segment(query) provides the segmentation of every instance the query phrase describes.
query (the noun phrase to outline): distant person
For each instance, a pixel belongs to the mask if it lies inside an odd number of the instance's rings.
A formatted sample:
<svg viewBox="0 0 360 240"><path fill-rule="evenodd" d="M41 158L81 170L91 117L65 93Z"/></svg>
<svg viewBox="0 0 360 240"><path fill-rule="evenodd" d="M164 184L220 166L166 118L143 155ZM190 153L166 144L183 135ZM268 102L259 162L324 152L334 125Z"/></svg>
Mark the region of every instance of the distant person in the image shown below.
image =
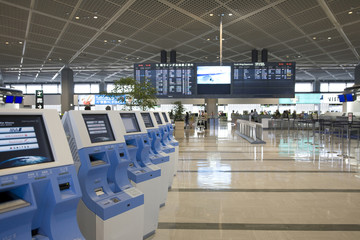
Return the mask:
<svg viewBox="0 0 360 240"><path fill-rule="evenodd" d="M205 129L207 129L208 123L208 115L206 109L204 112L204 116L203 114L204 117Z"/></svg>
<svg viewBox="0 0 360 240"><path fill-rule="evenodd" d="M258 114L256 110L257 109L254 109L253 116L255 122L259 121L257 120L258 116Z"/></svg>
<svg viewBox="0 0 360 240"><path fill-rule="evenodd" d="M296 111L294 109L294 112L292 114L293 119L296 119L297 117Z"/></svg>
<svg viewBox="0 0 360 240"><path fill-rule="evenodd" d="M84 110L91 110L91 108L88 104L87 106L85 106Z"/></svg>
<svg viewBox="0 0 360 240"><path fill-rule="evenodd" d="M109 111L110 109L111 111L111 107L110 106L106 106L105 110Z"/></svg>
<svg viewBox="0 0 360 240"><path fill-rule="evenodd" d="M250 115L250 121L254 121L254 112L255 111L251 110Z"/></svg>
<svg viewBox="0 0 360 240"><path fill-rule="evenodd" d="M184 129L188 128L186 127L189 126L189 114L190 113L186 112L185 119L185 124Z"/></svg>

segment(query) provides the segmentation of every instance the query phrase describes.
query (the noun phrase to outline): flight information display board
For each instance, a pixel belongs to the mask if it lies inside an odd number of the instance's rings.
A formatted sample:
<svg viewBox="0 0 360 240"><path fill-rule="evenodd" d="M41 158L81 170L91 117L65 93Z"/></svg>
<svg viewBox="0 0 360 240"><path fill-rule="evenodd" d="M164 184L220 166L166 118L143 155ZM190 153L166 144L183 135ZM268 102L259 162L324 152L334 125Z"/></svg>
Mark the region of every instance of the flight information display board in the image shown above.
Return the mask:
<svg viewBox="0 0 360 240"><path fill-rule="evenodd" d="M177 98L190 97L194 97L196 84L194 75L195 73L194 67L194 63L180 63L176 64L154 63L150 63L146 64L134 64L134 76L137 81L143 81L146 79L148 79L156 89L158 98L166 98L173 97Z"/></svg>
<svg viewBox="0 0 360 240"><path fill-rule="evenodd" d="M285 98L294 96L295 84L295 62L264 62L250 62L248 63L233 63L233 72L232 93L233 97L238 95L242 97L253 98L259 98L263 97L274 98Z"/></svg>
<svg viewBox="0 0 360 240"><path fill-rule="evenodd" d="M157 91L157 98L219 98L293 98L295 95L295 62L240 62L238 63L225 63L221 66L216 63L189 63L167 64L160 63L138 64L134 64L134 76L136 80L141 81L149 79Z"/></svg>

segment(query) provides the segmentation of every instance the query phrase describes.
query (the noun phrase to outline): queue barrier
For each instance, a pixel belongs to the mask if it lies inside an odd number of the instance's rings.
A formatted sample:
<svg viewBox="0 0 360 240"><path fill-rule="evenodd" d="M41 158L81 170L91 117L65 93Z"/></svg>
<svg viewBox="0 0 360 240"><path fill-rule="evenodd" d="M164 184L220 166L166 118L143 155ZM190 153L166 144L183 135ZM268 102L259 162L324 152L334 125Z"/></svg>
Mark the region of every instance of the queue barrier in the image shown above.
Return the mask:
<svg viewBox="0 0 360 240"><path fill-rule="evenodd" d="M263 140L263 128L262 124L238 119L237 122L237 128L236 133L248 141L252 144L263 144L267 143Z"/></svg>

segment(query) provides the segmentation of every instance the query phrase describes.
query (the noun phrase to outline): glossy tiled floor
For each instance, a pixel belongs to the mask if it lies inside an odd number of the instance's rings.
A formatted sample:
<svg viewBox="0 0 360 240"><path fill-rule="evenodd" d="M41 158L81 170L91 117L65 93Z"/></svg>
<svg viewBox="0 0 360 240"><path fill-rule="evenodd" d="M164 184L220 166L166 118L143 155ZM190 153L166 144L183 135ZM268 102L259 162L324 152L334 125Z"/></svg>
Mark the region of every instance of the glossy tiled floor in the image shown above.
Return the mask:
<svg viewBox="0 0 360 240"><path fill-rule="evenodd" d="M167 200L165 207L161 208L159 218L159 228L150 240L184 239L188 240L217 239L307 239L360 239L360 174L355 159L338 157L342 152L341 142L339 138L333 145L328 141L323 141L320 145L318 136L308 138L306 132L284 131L264 131L266 145L251 145L236 134L230 123L224 123L216 130L208 130L200 135L193 129L187 130L181 129L175 130L175 135L180 144L178 172ZM342 150L351 156L357 156L355 140L349 147Z"/></svg>

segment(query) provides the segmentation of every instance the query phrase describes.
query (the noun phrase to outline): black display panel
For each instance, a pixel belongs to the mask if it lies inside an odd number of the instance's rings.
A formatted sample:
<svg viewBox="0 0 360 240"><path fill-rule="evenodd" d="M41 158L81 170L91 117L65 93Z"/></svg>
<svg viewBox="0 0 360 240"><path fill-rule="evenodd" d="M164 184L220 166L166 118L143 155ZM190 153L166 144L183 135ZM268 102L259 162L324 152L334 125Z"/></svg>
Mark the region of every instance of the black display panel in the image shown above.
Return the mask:
<svg viewBox="0 0 360 240"><path fill-rule="evenodd" d="M166 123L168 123L169 122L167 117L166 113L162 112L163 117Z"/></svg>
<svg viewBox="0 0 360 240"><path fill-rule="evenodd" d="M239 96L249 98L291 98L295 96L295 62L264 62L258 62L254 63L233 63L233 71L232 94L234 96Z"/></svg>
<svg viewBox="0 0 360 240"><path fill-rule="evenodd" d="M196 74L197 80L197 94L230 94L231 86L231 66L197 66L197 70Z"/></svg>
<svg viewBox="0 0 360 240"><path fill-rule="evenodd" d="M134 78L138 81L143 81L148 78L152 84L156 89L158 98L168 98L172 97L177 98L194 97L196 84L194 78L195 71L193 63L172 63L168 64L162 63L149 63L145 64L134 64Z"/></svg>
<svg viewBox="0 0 360 240"><path fill-rule="evenodd" d="M155 112L154 111L154 115L157 122L157 124L162 124L162 121L160 116L159 113Z"/></svg>
<svg viewBox="0 0 360 240"><path fill-rule="evenodd" d="M107 114L82 114L83 118L88 131L91 142L91 143L95 143L111 141L115 141L114 135L108 118Z"/></svg>
<svg viewBox="0 0 360 240"><path fill-rule="evenodd" d="M157 90L157 97L160 98L295 98L295 62L243 62L241 63L223 63L221 67L218 63L202 63L164 64L160 63L138 64L134 64L134 76L137 81L143 81L148 78Z"/></svg>
<svg viewBox="0 0 360 240"><path fill-rule="evenodd" d="M121 117L127 133L138 132L140 132L140 128L136 117L135 113L120 113Z"/></svg>
<svg viewBox="0 0 360 240"><path fill-rule="evenodd" d="M54 159L43 120L42 116L14 115L8 116L1 116L0 123L0 169L12 168L21 166L39 164L49 162L54 162Z"/></svg>
<svg viewBox="0 0 360 240"><path fill-rule="evenodd" d="M150 113L141 113L144 123L147 129L148 128L154 127L154 125L151 118Z"/></svg>

